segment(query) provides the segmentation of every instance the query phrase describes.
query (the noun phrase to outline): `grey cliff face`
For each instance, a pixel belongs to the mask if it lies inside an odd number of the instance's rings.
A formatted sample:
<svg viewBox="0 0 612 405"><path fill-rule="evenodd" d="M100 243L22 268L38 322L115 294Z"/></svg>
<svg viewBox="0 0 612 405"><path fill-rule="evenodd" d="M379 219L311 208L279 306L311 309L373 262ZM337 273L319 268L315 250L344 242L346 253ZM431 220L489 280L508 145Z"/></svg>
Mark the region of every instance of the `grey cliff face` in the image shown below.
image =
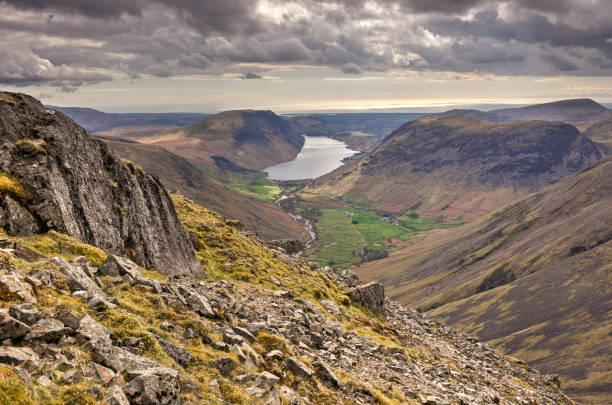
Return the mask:
<svg viewBox="0 0 612 405"><path fill-rule="evenodd" d="M61 113L47 109L36 99L22 94L0 93L0 172L22 186L18 191L0 190L0 223L9 233L18 235L55 230L68 234L79 240L96 246L109 253L129 256L140 265L169 274L195 275L201 272L201 267L195 256L190 238L180 223L169 195L157 179L146 174L138 166L121 161L101 142L89 136L85 130Z"/></svg>

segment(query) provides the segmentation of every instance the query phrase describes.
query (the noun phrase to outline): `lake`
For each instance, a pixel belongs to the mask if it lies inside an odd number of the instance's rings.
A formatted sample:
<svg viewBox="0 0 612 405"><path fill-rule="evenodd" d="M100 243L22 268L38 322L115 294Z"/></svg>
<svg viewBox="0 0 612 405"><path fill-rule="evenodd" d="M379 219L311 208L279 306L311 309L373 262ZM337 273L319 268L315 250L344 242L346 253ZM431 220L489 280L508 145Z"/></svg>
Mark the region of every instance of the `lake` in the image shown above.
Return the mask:
<svg viewBox="0 0 612 405"><path fill-rule="evenodd" d="M316 137L303 135L305 140L304 146L296 158L292 161L281 163L264 169L270 179L279 180L290 180L311 179L319 177L330 172L343 165L342 160L359 152L347 148L346 143L327 137Z"/></svg>

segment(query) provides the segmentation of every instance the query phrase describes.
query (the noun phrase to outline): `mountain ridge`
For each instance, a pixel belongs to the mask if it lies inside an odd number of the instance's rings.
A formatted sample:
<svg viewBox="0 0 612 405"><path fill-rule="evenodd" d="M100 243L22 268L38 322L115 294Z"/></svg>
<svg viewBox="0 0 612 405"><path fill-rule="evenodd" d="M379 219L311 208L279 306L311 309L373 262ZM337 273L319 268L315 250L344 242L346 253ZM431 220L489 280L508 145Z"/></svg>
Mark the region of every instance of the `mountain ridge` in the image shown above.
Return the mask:
<svg viewBox="0 0 612 405"><path fill-rule="evenodd" d="M212 156L217 155L229 160L234 164L245 168L259 170L275 164L295 159L304 142L303 137L295 132L289 124L282 118L270 111L264 110L235 110L218 113L192 124L148 137L139 138L139 142L159 145L178 155L182 156L198 167L205 166L214 168L215 164Z"/></svg>
<svg viewBox="0 0 612 405"><path fill-rule="evenodd" d="M596 145L569 124L541 121L493 122L457 115L448 117L430 116L408 122L385 138L381 144L358 161L349 163L315 182L319 188L335 195L363 197L371 201L375 208L396 214L411 209L428 216L473 219L510 201L558 180L600 158L603 154Z"/></svg>

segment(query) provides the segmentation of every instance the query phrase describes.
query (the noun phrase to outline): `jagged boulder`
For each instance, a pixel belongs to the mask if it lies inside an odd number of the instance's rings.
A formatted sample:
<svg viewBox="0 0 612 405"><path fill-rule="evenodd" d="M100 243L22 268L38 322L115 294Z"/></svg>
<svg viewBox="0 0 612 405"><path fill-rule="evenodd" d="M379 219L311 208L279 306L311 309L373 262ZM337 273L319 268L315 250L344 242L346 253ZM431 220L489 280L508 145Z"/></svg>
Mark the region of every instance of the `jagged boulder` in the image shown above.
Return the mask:
<svg viewBox="0 0 612 405"><path fill-rule="evenodd" d="M62 113L45 108L38 100L24 94L2 93L0 100L0 172L13 183L0 191L0 225L13 234L21 235L53 229L117 255L128 254L139 264L169 274L196 275L203 271L195 256L191 239L178 220L172 201L159 180L147 174L135 164L121 161L103 142L95 139Z"/></svg>
<svg viewBox="0 0 612 405"><path fill-rule="evenodd" d="M31 325L38 320L41 315L37 308L33 304L25 303L27 304L12 305L9 309L9 314L14 318L28 325Z"/></svg>
<svg viewBox="0 0 612 405"><path fill-rule="evenodd" d="M0 297L4 299L20 299L27 303L36 303L36 299L31 286L22 279L23 278L15 273L0 276Z"/></svg>
<svg viewBox="0 0 612 405"><path fill-rule="evenodd" d="M292 255L296 254L300 252L304 249L304 243L298 240L292 239L276 239L278 240L273 240L269 242L269 246L283 249L286 253Z"/></svg>
<svg viewBox="0 0 612 405"><path fill-rule="evenodd" d="M384 292L384 286L379 282L374 281L356 288L349 293L349 296L352 301L363 305L374 312L381 312L384 306L385 297Z"/></svg>
<svg viewBox="0 0 612 405"><path fill-rule="evenodd" d="M339 281L347 286L347 287L352 288L356 287L360 282L359 278L353 271L349 270L345 270L339 277Z"/></svg>
<svg viewBox="0 0 612 405"><path fill-rule="evenodd" d="M141 274L136 263L126 258L110 254L112 255L108 255L106 260L102 266L100 266L99 271L101 275L108 276L122 276L126 274L130 276L133 280L141 277Z"/></svg>
<svg viewBox="0 0 612 405"><path fill-rule="evenodd" d="M0 311L0 340L16 338L24 336L30 332L30 327L26 324L15 318L11 316L7 313L3 311Z"/></svg>
<svg viewBox="0 0 612 405"><path fill-rule="evenodd" d="M73 330L67 327L60 321L52 318L43 318L33 324L29 333L24 339L27 340L41 340L47 342L57 342L60 338L73 332Z"/></svg>
<svg viewBox="0 0 612 405"><path fill-rule="evenodd" d="M60 271L68 278L71 292L78 291L87 291L90 296L100 295L99 296L105 295L104 294L101 289L89 275L85 272L81 266L69 264L66 260L60 257L53 257L51 260L52 263L56 264Z"/></svg>
<svg viewBox="0 0 612 405"><path fill-rule="evenodd" d="M179 405L181 402L179 372L175 370L161 367L133 371L129 374L134 377L123 389L131 405Z"/></svg>

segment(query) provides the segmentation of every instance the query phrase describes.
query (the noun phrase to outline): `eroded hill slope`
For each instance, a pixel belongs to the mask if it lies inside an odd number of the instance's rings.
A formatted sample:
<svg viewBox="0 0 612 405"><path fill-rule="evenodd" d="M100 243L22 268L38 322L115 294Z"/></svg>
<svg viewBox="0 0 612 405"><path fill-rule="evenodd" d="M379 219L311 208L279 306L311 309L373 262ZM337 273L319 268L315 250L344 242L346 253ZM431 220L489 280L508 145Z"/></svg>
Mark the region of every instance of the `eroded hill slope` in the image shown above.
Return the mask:
<svg viewBox="0 0 612 405"><path fill-rule="evenodd" d="M362 276L382 280L391 296L408 305L417 307L461 329L492 343L507 353L524 358L534 367L561 375L570 393L597 403L609 401L611 371L607 365L611 363L612 343L609 337L612 320L612 179L612 158L606 158L587 170L507 206L471 224L417 241L407 249L393 253L386 259L373 265L366 265L357 272Z"/></svg>

